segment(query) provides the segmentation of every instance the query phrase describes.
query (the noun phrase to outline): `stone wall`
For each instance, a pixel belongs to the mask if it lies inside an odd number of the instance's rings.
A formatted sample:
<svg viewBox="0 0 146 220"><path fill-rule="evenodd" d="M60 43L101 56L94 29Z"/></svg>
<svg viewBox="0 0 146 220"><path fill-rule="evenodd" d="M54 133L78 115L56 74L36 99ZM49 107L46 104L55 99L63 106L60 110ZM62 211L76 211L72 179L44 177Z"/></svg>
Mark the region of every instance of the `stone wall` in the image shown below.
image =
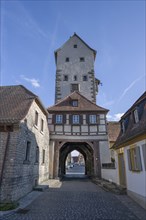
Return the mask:
<svg viewBox="0 0 146 220"><path fill-rule="evenodd" d="M44 113L34 100L30 108L28 113L24 119L19 124L19 128L10 133L10 138L7 147L7 153L5 162L1 189L0 191L1 201L7 200L8 201L13 201L17 200L32 190L35 185L40 183L49 178L49 132L48 128L46 115ZM7 133L3 132L1 134L1 147L3 150L2 152L4 156L4 150L6 146L6 139ZM36 127L35 123L35 111L39 112L38 113L38 124ZM26 160L26 151L28 142L30 142L30 149ZM41 132L41 119L45 120L44 121L44 128ZM43 150L45 150L45 154L44 163L43 162ZM38 151L39 159L37 163L37 153Z"/></svg>
<svg viewBox="0 0 146 220"><path fill-rule="evenodd" d="M82 95L83 95L90 100L94 102L96 102L96 87L95 83L94 62L94 54L92 50L87 47L77 36L73 36L75 37L70 38L57 53L56 82L56 102L65 97L71 93L71 84L79 84L79 89ZM84 81L82 77L86 75L87 77L87 81ZM84 62L80 62L80 57L84 57ZM68 75L68 80L64 80L64 75ZM67 57L69 58L69 62L65 62ZM75 81L73 76L77 76L77 80ZM77 48L74 48L74 45L77 45Z"/></svg>

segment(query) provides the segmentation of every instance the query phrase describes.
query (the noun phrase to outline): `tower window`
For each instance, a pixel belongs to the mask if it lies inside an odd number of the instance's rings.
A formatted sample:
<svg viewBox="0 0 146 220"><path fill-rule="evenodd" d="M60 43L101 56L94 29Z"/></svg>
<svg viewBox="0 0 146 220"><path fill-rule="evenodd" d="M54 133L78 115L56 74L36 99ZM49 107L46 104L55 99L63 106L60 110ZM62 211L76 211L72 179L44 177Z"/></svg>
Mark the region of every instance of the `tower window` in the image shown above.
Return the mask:
<svg viewBox="0 0 146 220"><path fill-rule="evenodd" d="M139 122L139 118L138 111L136 108L133 113L134 113L134 117L135 123L138 123Z"/></svg>
<svg viewBox="0 0 146 220"><path fill-rule="evenodd" d="M64 61L69 62L69 57L66 57L66 60Z"/></svg>
<svg viewBox="0 0 146 220"><path fill-rule="evenodd" d="M74 81L77 81L77 75L74 75Z"/></svg>
<svg viewBox="0 0 146 220"><path fill-rule="evenodd" d="M79 91L79 84L71 84L71 92L78 91Z"/></svg>
<svg viewBox="0 0 146 220"><path fill-rule="evenodd" d="M74 48L77 48L77 44L74 44Z"/></svg>
<svg viewBox="0 0 146 220"><path fill-rule="evenodd" d="M35 125L38 126L38 113L39 112L35 111Z"/></svg>
<svg viewBox="0 0 146 220"><path fill-rule="evenodd" d="M80 57L80 62L84 62L85 60L85 58L84 57Z"/></svg>
<svg viewBox="0 0 146 220"><path fill-rule="evenodd" d="M87 75L84 75L83 77L83 81L87 81Z"/></svg>
<svg viewBox="0 0 146 220"><path fill-rule="evenodd" d="M64 75L64 81L68 81L68 75Z"/></svg>

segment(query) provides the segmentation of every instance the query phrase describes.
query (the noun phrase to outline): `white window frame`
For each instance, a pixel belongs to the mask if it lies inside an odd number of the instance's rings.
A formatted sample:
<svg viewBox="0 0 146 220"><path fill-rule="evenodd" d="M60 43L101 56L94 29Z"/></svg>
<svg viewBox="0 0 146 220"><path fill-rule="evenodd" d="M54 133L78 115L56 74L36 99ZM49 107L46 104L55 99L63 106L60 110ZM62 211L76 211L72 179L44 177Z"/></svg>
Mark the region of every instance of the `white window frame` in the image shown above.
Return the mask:
<svg viewBox="0 0 146 220"><path fill-rule="evenodd" d="M80 120L80 119L79 115L73 115L72 118L72 123L75 124L79 124Z"/></svg>
<svg viewBox="0 0 146 220"><path fill-rule="evenodd" d="M62 124L63 120L63 115L56 115L56 123L58 124Z"/></svg>
<svg viewBox="0 0 146 220"><path fill-rule="evenodd" d="M90 115L89 118L89 123L92 124L96 124L97 122L97 116L95 115Z"/></svg>

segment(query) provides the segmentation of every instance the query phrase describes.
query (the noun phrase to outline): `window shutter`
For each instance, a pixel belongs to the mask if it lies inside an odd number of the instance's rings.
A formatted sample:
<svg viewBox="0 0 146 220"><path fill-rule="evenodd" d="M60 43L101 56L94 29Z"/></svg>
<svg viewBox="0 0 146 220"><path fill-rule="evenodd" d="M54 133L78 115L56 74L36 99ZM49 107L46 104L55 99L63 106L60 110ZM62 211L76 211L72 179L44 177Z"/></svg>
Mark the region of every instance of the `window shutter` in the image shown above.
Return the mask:
<svg viewBox="0 0 146 220"><path fill-rule="evenodd" d="M69 123L71 126L72 122L72 115L70 113L69 118Z"/></svg>
<svg viewBox="0 0 146 220"><path fill-rule="evenodd" d="M89 115L87 113L86 118L86 124L89 124Z"/></svg>
<svg viewBox="0 0 146 220"><path fill-rule="evenodd" d="M137 163L137 167L140 172L142 169L141 157L140 152L140 147L138 145L136 148L136 153Z"/></svg>
<svg viewBox="0 0 146 220"><path fill-rule="evenodd" d="M66 124L66 115L63 115L63 123Z"/></svg>
<svg viewBox="0 0 146 220"><path fill-rule="evenodd" d="M79 115L79 121L80 125L83 124L83 115Z"/></svg>
<svg viewBox="0 0 146 220"><path fill-rule="evenodd" d="M145 169L146 171L146 144L143 144L142 146L143 158Z"/></svg>
<svg viewBox="0 0 146 220"><path fill-rule="evenodd" d="M131 157L130 153L130 149L128 149L127 152L128 164L130 172L132 169Z"/></svg>
<svg viewBox="0 0 146 220"><path fill-rule="evenodd" d="M55 124L56 122L56 115L54 113L52 116L52 123Z"/></svg>

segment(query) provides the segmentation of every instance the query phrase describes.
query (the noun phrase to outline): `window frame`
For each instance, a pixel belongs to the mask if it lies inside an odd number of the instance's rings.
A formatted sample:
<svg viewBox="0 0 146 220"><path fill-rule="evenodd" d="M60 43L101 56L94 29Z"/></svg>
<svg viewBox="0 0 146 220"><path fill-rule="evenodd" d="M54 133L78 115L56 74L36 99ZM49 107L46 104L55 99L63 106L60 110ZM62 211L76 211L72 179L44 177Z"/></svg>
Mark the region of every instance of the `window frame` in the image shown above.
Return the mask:
<svg viewBox="0 0 146 220"><path fill-rule="evenodd" d="M89 123L92 124L97 124L97 115L92 115L94 114L90 115L89 116Z"/></svg>
<svg viewBox="0 0 146 220"><path fill-rule="evenodd" d="M63 81L68 81L68 75L64 75L63 77Z"/></svg>
<svg viewBox="0 0 146 220"><path fill-rule="evenodd" d="M55 117L55 123L58 124L62 124L63 122L63 115L59 114L58 113Z"/></svg>
<svg viewBox="0 0 146 220"><path fill-rule="evenodd" d="M80 124L80 115L72 115L72 124Z"/></svg>
<svg viewBox="0 0 146 220"><path fill-rule="evenodd" d="M131 146L127 151L128 160L129 170L133 172L138 172L142 171L142 162L141 158L140 147L135 145L133 146Z"/></svg>
<svg viewBox="0 0 146 220"><path fill-rule="evenodd" d="M73 47L76 48L77 48L77 44L74 44Z"/></svg>
<svg viewBox="0 0 146 220"><path fill-rule="evenodd" d="M133 111L134 121L136 124L139 122L139 118L138 109L137 108Z"/></svg>

